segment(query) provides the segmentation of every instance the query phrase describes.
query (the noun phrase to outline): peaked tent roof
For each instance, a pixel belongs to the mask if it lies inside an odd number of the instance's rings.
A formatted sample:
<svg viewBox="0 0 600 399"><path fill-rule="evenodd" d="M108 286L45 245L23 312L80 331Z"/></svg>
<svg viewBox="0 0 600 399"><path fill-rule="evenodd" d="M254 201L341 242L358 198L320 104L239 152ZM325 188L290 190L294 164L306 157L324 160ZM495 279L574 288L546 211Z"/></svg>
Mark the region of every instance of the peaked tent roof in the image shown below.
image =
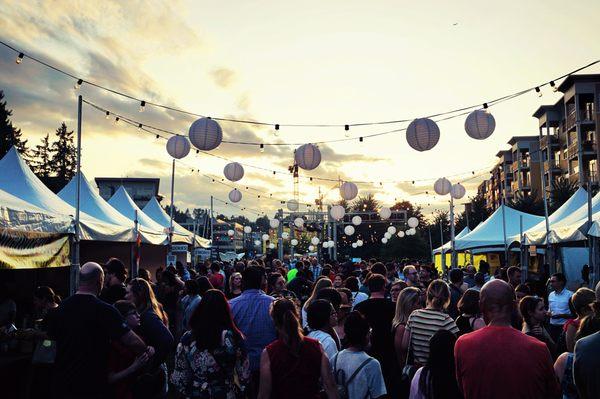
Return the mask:
<svg viewBox="0 0 600 399"><path fill-rule="evenodd" d="M67 216L48 213L41 209L0 189L0 228L9 229L64 234L73 233L73 223L71 218Z"/></svg>
<svg viewBox="0 0 600 399"><path fill-rule="evenodd" d="M434 248L433 254L437 254L443 251L445 252L451 249L451 242L449 241L442 246L435 249ZM472 231L468 228L470 227L464 227L455 237L455 241L463 237L467 234L471 232Z"/></svg>
<svg viewBox="0 0 600 399"><path fill-rule="evenodd" d="M155 196L142 209L144 213L157 223L166 228L170 227L170 217L160 205ZM174 233L184 236L188 236L190 240L194 238L194 234L175 221L173 221L173 229ZM210 241L196 235L195 237L196 241L196 245L206 248L210 247L209 242Z"/></svg>
<svg viewBox="0 0 600 399"><path fill-rule="evenodd" d="M504 214L504 220L506 228L506 238L519 234L520 230L520 217L523 216L523 229L524 231L537 224L544 219L543 217L529 214L515 210L505 205L501 205L498 209L483 222L472 231L461 238L455 241L455 250L465 250L484 247L504 247L503 220L503 212Z"/></svg>

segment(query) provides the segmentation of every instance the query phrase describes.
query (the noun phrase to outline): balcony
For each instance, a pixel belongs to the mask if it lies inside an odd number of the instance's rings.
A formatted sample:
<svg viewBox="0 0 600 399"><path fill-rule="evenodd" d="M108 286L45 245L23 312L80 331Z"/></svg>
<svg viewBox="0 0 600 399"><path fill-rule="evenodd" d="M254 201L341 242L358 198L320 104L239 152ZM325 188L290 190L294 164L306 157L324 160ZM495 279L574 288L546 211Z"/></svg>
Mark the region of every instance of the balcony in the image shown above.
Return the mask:
<svg viewBox="0 0 600 399"><path fill-rule="evenodd" d="M558 174L562 173L562 169L558 160L552 160L544 162L544 172L549 172Z"/></svg>
<svg viewBox="0 0 600 399"><path fill-rule="evenodd" d="M579 113L579 121L582 123L593 123L596 121L596 117L593 106L592 104L588 104L584 104L584 108L579 110L578 115ZM566 118L566 128L569 129L575 127L577 120L577 112L573 109L569 109L569 112Z"/></svg>
<svg viewBox="0 0 600 399"><path fill-rule="evenodd" d="M560 146L559 140L557 135L553 135L547 136L548 135L543 135L540 141L540 145L541 149L544 149L548 147L548 143L549 143L551 147L557 148L561 147Z"/></svg>

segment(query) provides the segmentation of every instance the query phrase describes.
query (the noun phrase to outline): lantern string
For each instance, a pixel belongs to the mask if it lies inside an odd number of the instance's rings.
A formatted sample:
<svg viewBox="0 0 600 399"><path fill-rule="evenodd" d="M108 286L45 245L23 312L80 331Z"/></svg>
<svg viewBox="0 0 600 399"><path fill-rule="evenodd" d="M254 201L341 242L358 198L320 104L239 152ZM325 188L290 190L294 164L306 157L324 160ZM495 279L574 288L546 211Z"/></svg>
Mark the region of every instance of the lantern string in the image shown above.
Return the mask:
<svg viewBox="0 0 600 399"><path fill-rule="evenodd" d="M229 206L240 209L240 210L249 212L257 215L258 216L264 215L266 213L265 212L252 208L238 206L230 201L226 201L213 196L214 200L224 204L224 205Z"/></svg>
<svg viewBox="0 0 600 399"><path fill-rule="evenodd" d="M27 58L43 66L77 81L78 86L84 84L136 102L141 104L141 107L150 106L195 117L209 117L209 116L185 110L180 108L138 98L132 95L80 77L61 68L16 48L4 41L0 40L0 44L13 51L18 54L20 59ZM211 117L213 120L236 123L261 126L290 127L319 128L344 128L346 131L350 127L398 124L412 121L415 118L368 122L361 122L338 124L308 123L285 123L221 117ZM538 91L543 87L590 67L596 64L600 63L599 59L588 64L541 84L485 102L482 102L474 105L462 107L452 110L433 114L424 117L431 118L445 116L479 108L486 108L522 95L532 91ZM237 144L252 145L256 145L257 143L238 142ZM337 141L355 140L357 138L345 138ZM270 145L280 145L273 143L263 143ZM292 145L290 144L280 144L283 145Z"/></svg>

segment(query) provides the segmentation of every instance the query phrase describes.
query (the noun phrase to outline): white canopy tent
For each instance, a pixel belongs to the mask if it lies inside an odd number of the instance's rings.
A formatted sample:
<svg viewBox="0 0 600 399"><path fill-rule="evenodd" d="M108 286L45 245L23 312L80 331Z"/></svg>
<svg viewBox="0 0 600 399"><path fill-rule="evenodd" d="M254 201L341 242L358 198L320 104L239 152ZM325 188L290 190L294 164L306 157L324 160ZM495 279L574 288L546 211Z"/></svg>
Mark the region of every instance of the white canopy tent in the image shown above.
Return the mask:
<svg viewBox="0 0 600 399"><path fill-rule="evenodd" d="M437 248L433 250L433 254L438 254L442 252L447 252L451 250L451 242L449 241L444 244L444 245ZM472 231L468 228L470 227L465 227L455 236L455 240L459 239L463 237Z"/></svg>
<svg viewBox="0 0 600 399"><path fill-rule="evenodd" d="M31 231L46 233L51 233L68 234L74 232L73 221L70 217L62 215L51 214L38 207L30 204L0 189L0 229L9 229Z"/></svg>

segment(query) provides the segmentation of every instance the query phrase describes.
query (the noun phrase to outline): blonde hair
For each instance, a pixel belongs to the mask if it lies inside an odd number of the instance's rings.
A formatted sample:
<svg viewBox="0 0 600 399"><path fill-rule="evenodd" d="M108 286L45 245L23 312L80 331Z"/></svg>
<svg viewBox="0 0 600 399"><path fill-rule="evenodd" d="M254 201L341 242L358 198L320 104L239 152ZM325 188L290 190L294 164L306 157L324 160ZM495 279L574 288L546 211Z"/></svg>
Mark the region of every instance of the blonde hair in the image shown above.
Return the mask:
<svg viewBox="0 0 600 399"><path fill-rule="evenodd" d="M312 292L310 296L305 303L304 307L307 308L310 303L315 299L318 292L323 289L333 287L333 285L330 279L326 277L324 277L316 281Z"/></svg>
<svg viewBox="0 0 600 399"><path fill-rule="evenodd" d="M231 274L229 280L229 292L232 292L233 290L233 279L238 276L241 278L243 278L242 277L241 273L237 272L235 272ZM241 290L241 285L240 288Z"/></svg>
<svg viewBox="0 0 600 399"><path fill-rule="evenodd" d="M402 290L399 295L396 303L395 314L392 324L392 328L394 329L398 326L407 322L408 318L412 312L417 306L419 301L420 291L417 287L407 287Z"/></svg>
<svg viewBox="0 0 600 399"><path fill-rule="evenodd" d="M168 327L169 324L167 315L164 311L161 304L157 301L153 291L147 281L141 278L135 278L130 281L129 284L131 291L136 298L138 303L136 305L138 312L141 314L151 309L160 318L164 325Z"/></svg>
<svg viewBox="0 0 600 399"><path fill-rule="evenodd" d="M427 302L437 309L445 309L449 305L450 301L450 290L448 284L444 281L440 279L436 279L430 283L427 289Z"/></svg>

